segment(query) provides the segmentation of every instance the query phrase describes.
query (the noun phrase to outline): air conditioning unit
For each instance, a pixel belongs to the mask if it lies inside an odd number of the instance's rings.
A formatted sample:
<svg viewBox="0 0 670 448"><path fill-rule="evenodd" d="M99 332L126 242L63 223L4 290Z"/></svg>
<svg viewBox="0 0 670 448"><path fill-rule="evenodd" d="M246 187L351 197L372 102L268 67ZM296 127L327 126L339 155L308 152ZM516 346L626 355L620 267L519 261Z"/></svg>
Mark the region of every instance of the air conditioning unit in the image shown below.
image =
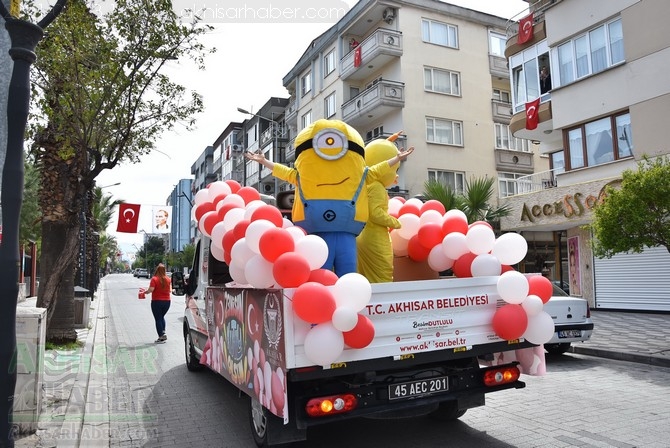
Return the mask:
<svg viewBox="0 0 670 448"><path fill-rule="evenodd" d="M264 184L262 185L263 193L266 194L273 194L274 192L274 185L272 184Z"/></svg>
<svg viewBox="0 0 670 448"><path fill-rule="evenodd" d="M395 10L396 9L388 7L390 8L385 8L383 12L383 19L386 23L391 24L393 21L395 17Z"/></svg>
<svg viewBox="0 0 670 448"><path fill-rule="evenodd" d="M232 151L236 153L244 152L243 151L243 146L240 144L233 144L232 147Z"/></svg>

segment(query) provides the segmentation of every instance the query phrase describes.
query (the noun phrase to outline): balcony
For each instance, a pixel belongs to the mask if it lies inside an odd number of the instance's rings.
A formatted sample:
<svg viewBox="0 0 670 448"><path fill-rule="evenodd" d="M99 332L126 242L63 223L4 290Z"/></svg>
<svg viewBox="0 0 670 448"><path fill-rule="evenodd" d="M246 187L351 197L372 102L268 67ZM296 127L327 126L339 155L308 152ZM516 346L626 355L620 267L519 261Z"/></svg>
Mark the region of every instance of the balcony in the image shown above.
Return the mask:
<svg viewBox="0 0 670 448"><path fill-rule="evenodd" d="M516 179L516 195L533 193L548 189L557 187L556 175L565 172L562 169L558 170L555 169L542 172L535 173L520 177Z"/></svg>
<svg viewBox="0 0 670 448"><path fill-rule="evenodd" d="M509 123L509 127L514 137L535 141L541 141L546 140L548 134L553 131L553 115L549 93L542 96L542 100L538 109L538 125L536 129L532 130L526 129L526 111L522 110L513 115Z"/></svg>
<svg viewBox="0 0 670 448"><path fill-rule="evenodd" d="M379 28L359 44L361 55L361 64L357 67L354 66L354 59L355 51L352 50L341 59L341 70L340 77L342 80L359 81L368 78L375 72L392 60L400 57L403 53L402 38L402 34L398 31L383 28Z"/></svg>
<svg viewBox="0 0 670 448"><path fill-rule="evenodd" d="M298 108L297 105L297 101L293 97L290 101L285 110L284 115L284 119L287 124L297 125L297 116L298 116L297 112Z"/></svg>
<svg viewBox="0 0 670 448"><path fill-rule="evenodd" d="M509 75L508 64L505 58L492 55L489 55L489 67L491 75L500 78L509 80L510 76Z"/></svg>
<svg viewBox="0 0 670 448"><path fill-rule="evenodd" d="M512 116L512 105L510 102L506 102L497 100L492 100L492 116L494 120L501 120L507 124L508 124Z"/></svg>
<svg viewBox="0 0 670 448"><path fill-rule="evenodd" d="M284 160L286 163L291 162L293 162L295 158L295 137L288 142L286 148L285 146Z"/></svg>
<svg viewBox="0 0 670 448"><path fill-rule="evenodd" d="M371 118L375 118L383 116L396 109L404 107L405 102L404 91L404 83L382 79L377 83L342 105L342 120L355 127L365 125Z"/></svg>
<svg viewBox="0 0 670 448"><path fill-rule="evenodd" d="M514 150L502 149L496 149L495 152L496 170L517 173L532 173L534 169L534 164L533 153Z"/></svg>

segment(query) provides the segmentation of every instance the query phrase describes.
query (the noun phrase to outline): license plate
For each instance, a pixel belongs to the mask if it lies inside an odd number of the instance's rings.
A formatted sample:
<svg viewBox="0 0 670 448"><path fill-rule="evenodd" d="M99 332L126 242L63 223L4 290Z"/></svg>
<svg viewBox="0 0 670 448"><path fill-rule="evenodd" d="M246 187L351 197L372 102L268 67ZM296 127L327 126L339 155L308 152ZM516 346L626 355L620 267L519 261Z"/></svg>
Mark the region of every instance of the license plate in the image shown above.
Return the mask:
<svg viewBox="0 0 670 448"><path fill-rule="evenodd" d="M564 330L558 332L558 337L561 338L577 338L581 337L581 331L579 330Z"/></svg>
<svg viewBox="0 0 670 448"><path fill-rule="evenodd" d="M444 376L445 377L438 377L413 381L409 382L395 384L388 386L389 400L413 398L447 392L449 387L448 377Z"/></svg>

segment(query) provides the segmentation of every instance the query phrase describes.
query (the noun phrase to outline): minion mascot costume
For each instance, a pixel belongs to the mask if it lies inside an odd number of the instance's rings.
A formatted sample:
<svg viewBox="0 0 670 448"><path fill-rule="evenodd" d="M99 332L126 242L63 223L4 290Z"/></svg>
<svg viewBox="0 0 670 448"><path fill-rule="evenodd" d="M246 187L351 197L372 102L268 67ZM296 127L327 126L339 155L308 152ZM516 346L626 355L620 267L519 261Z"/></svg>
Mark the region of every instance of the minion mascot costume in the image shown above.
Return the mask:
<svg viewBox="0 0 670 448"><path fill-rule="evenodd" d="M293 222L311 234L318 234L328 245L328 259L322 268L334 270L338 277L357 271L357 252L356 239L368 220L368 207L367 184L380 182L385 178L396 173L389 160L367 168L364 157L364 141L354 128L339 120L319 119L304 129L297 135L295 142L295 169L276 163L272 168L272 175L297 186L292 213Z"/></svg>
<svg viewBox="0 0 670 448"><path fill-rule="evenodd" d="M369 218L367 223L361 234L357 238L358 260L358 272L366 277L371 283L388 282L393 282L393 250L388 228L398 229L402 226L399 220L388 214L388 194L386 189L396 182L399 163L379 181L368 184ZM371 141L365 148L365 161L367 166L372 166L378 163L389 159L398 154L398 150L394 142L402 132L402 130L386 139L379 139Z"/></svg>

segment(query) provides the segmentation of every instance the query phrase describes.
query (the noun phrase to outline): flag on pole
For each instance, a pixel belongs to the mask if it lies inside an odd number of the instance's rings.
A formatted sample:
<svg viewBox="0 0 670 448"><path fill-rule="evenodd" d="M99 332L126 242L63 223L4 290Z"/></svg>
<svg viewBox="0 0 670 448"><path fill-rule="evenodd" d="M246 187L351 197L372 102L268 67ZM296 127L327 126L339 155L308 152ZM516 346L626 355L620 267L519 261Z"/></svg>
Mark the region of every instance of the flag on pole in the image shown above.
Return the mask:
<svg viewBox="0 0 670 448"><path fill-rule="evenodd" d="M117 232L130 233L137 233L141 205L137 204L121 203L119 206L119 213L117 227Z"/></svg>
<svg viewBox="0 0 670 448"><path fill-rule="evenodd" d="M517 43L522 44L528 42L531 38L533 34L533 13L531 13L519 21L518 36Z"/></svg>
<svg viewBox="0 0 670 448"><path fill-rule="evenodd" d="M526 130L533 130L537 128L539 121L538 111L540 102L540 98L539 97L533 101L526 103Z"/></svg>

